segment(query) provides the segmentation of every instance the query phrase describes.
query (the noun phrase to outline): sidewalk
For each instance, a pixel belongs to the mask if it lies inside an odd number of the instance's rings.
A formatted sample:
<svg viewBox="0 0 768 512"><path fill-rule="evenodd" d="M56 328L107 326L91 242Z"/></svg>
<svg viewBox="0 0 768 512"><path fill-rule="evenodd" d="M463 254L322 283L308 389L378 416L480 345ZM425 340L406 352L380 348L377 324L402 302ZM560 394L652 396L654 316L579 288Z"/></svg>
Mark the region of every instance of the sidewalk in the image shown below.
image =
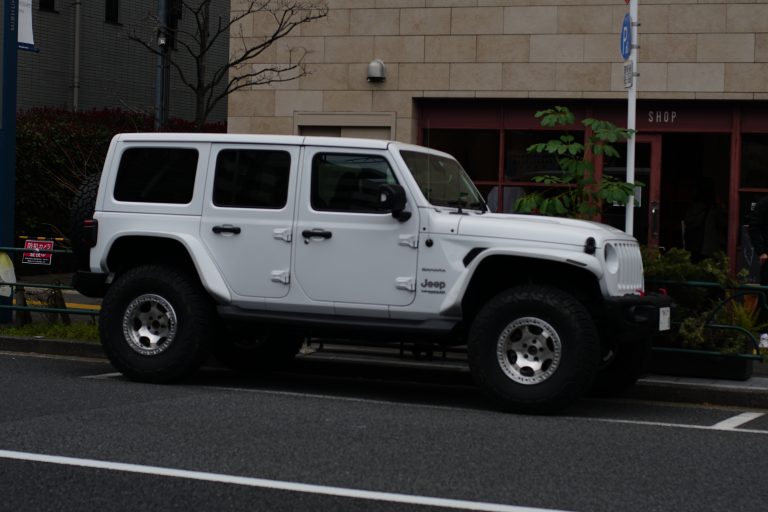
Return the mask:
<svg viewBox="0 0 768 512"><path fill-rule="evenodd" d="M695 378L648 375L640 380L623 398L638 400L649 400L666 402L703 403L724 406L742 407L768 409L768 364L755 362L754 376L745 381L704 379ZM101 359L105 357L100 345L95 343L43 339L0 336L0 352L9 352L43 354ZM362 364L372 364L405 367L421 367L434 370L439 369L450 371L466 371L466 365L459 362L449 362L418 359L401 359L393 357L368 356L363 353L352 354L335 352L331 350L302 353L297 357L312 360L329 360Z"/></svg>

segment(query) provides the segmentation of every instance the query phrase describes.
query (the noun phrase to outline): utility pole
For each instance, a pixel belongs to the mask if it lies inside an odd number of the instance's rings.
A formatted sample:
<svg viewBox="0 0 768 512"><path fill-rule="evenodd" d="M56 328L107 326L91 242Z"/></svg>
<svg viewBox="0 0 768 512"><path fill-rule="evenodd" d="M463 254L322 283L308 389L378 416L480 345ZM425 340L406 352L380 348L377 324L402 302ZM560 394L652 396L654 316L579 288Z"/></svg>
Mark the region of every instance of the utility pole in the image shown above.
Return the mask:
<svg viewBox="0 0 768 512"><path fill-rule="evenodd" d="M157 42L159 49L159 53L157 57L156 79L155 90L155 106L154 127L155 131L159 131L165 128L168 119L169 89L170 68L168 62L168 55L170 40L168 32L168 11L167 0L158 0L158 24Z"/></svg>
<svg viewBox="0 0 768 512"><path fill-rule="evenodd" d="M16 128L17 58L18 32L18 0L4 0L3 6L2 71L2 93L0 97L0 246L13 246L14 234ZM12 322L12 310L1 309L0 314L0 324ZM0 296L0 304L11 305L12 296L7 298Z"/></svg>

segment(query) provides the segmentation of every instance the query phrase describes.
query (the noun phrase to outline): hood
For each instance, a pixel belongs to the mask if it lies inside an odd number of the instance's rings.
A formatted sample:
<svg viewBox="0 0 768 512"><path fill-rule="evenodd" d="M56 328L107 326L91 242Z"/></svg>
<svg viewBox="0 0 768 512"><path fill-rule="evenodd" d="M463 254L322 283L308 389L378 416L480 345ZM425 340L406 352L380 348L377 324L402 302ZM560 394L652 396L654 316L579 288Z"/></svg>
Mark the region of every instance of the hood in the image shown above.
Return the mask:
<svg viewBox="0 0 768 512"><path fill-rule="evenodd" d="M604 240L635 240L633 237L614 227L595 222L564 218L532 215L510 214L495 214L488 213L481 215L472 215L462 216L457 230L460 235L533 241L549 243L583 246L588 237L593 237L598 247L602 247Z"/></svg>

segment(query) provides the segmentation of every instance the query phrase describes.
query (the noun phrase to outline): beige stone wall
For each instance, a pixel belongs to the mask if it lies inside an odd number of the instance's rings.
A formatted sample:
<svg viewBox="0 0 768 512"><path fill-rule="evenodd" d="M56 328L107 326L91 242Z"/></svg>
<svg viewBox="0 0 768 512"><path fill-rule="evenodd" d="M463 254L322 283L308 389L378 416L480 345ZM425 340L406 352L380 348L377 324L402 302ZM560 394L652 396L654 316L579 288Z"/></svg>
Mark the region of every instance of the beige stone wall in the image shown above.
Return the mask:
<svg viewBox="0 0 768 512"><path fill-rule="evenodd" d="M414 98L429 97L560 98L625 98L622 61L619 55L619 30L628 6L617 0L328 0L329 16L308 25L284 39L252 65L287 62L290 47L302 47L310 50L307 60L311 75L286 83L237 92L229 97L229 131L293 133L300 129L295 121L297 114L338 113L339 124L366 125L367 116L379 113L393 114L392 136L400 141L415 141ZM639 11L639 98L768 100L768 1L744 0L641 0ZM367 63L376 58L384 60L388 79L381 84L366 81ZM242 26L244 38L258 38L269 24L262 17Z"/></svg>

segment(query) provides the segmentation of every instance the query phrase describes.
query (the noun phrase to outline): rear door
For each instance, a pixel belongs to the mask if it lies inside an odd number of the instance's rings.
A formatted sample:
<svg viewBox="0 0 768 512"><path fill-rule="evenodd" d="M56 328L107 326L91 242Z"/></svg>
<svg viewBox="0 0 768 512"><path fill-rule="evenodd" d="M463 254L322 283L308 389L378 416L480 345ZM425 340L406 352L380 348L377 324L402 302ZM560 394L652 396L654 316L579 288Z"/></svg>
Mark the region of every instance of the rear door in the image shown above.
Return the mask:
<svg viewBox="0 0 768 512"><path fill-rule="evenodd" d="M213 146L210 158L210 172L208 177L201 229L201 237L213 256L230 289L237 295L247 297L281 298L287 295L290 288L293 216L296 174L299 151L298 147L274 145L217 144Z"/></svg>

